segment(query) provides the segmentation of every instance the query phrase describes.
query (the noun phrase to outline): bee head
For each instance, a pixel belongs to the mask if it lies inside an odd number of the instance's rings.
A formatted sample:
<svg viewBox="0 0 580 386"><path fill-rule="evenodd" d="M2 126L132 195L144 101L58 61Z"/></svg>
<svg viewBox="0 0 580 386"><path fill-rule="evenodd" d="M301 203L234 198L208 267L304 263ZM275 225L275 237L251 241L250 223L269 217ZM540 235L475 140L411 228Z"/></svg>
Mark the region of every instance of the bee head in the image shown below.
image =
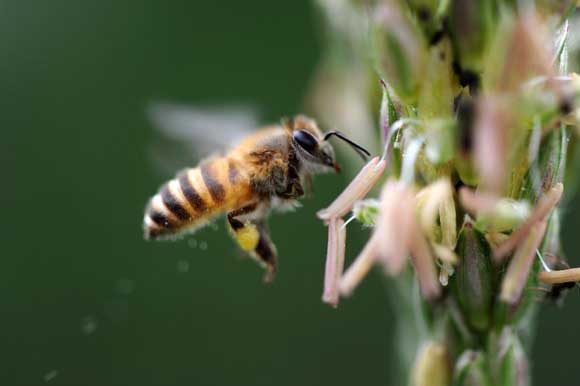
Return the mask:
<svg viewBox="0 0 580 386"><path fill-rule="evenodd" d="M330 131L323 133L318 127L315 121L302 115L299 115L288 121L283 124L292 132L292 140L297 150L297 154L306 165L310 165L312 169L322 169L326 171L332 169L339 173L340 167L335 158L335 153L333 147L328 141L329 137L336 136L351 145L364 160L370 153L338 131Z"/></svg>

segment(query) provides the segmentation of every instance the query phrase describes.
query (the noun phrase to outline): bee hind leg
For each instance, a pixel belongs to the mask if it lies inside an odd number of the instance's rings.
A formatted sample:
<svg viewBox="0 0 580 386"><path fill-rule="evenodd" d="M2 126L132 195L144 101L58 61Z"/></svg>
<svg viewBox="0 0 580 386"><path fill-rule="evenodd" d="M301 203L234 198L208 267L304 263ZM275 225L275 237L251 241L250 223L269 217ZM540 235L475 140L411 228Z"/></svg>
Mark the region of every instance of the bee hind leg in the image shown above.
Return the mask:
<svg viewBox="0 0 580 386"><path fill-rule="evenodd" d="M251 204L245 207L232 211L227 214L227 221L234 239L242 250L248 253L261 265L266 269L266 273L264 277L264 282L270 282L274 279L277 268L277 255L275 247L271 241L268 232L264 219L263 210L256 204Z"/></svg>
<svg viewBox="0 0 580 386"><path fill-rule="evenodd" d="M272 282L275 277L277 270L277 251L269 236L266 225L263 223L258 224L259 240L255 249L250 253L259 263L265 267L266 271L264 277L264 281L268 283Z"/></svg>

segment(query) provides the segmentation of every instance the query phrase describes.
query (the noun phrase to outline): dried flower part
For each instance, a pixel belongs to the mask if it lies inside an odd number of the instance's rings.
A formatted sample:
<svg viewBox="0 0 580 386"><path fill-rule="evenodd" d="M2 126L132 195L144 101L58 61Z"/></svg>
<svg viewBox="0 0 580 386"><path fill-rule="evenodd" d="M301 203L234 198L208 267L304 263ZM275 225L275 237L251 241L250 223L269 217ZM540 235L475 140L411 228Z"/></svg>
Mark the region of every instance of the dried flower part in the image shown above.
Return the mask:
<svg viewBox="0 0 580 386"><path fill-rule="evenodd" d="M340 294L344 296L350 296L366 276L376 262L377 248L377 236L372 236L363 249L354 261L348 268L341 279L339 284Z"/></svg>
<svg viewBox="0 0 580 386"><path fill-rule="evenodd" d="M456 250L460 257L460 261L457 266L455 274L451 280L451 287L466 320L470 327L478 331L483 331L489 326L495 289L494 282L493 266L490 255L490 247L482 233L475 228L471 219L466 216L459 237Z"/></svg>
<svg viewBox="0 0 580 386"><path fill-rule="evenodd" d="M507 256L529 233L532 227L539 222L545 220L553 208L557 205L561 198L563 193L563 183L558 183L540 198L534 210L520 228L519 228L511 234L509 238L495 249L494 256L497 262Z"/></svg>
<svg viewBox="0 0 580 386"><path fill-rule="evenodd" d="M436 270L434 258L432 255L428 242L421 232L417 231L413 231L410 248L411 250L411 260L414 267L423 297L427 299L435 299L441 294L441 288Z"/></svg>
<svg viewBox="0 0 580 386"><path fill-rule="evenodd" d="M445 345L441 343L431 341L424 344L419 350L416 357L412 372L411 386L444 386L448 385L451 377L450 370L449 356Z"/></svg>
<svg viewBox="0 0 580 386"><path fill-rule="evenodd" d="M545 271L538 273L538 279L543 282L547 284L559 284L580 281L580 268L572 268L568 269L560 270Z"/></svg>
<svg viewBox="0 0 580 386"><path fill-rule="evenodd" d="M498 97L480 97L477 109L477 116L474 131L474 138L475 146L474 150L475 164L480 177L480 185L483 190L493 196L501 196L504 191L507 179L506 171L508 146L508 135L513 123L513 114L509 110L509 106Z"/></svg>
<svg viewBox="0 0 580 386"><path fill-rule="evenodd" d="M518 302L520 298L528 277L529 272L535 257L537 248L539 247L546 229L547 225L545 221L539 221L532 226L525 240L517 248L502 283L500 298L503 302L510 304L514 304Z"/></svg>
<svg viewBox="0 0 580 386"><path fill-rule="evenodd" d="M382 190L380 198L381 207L374 234L377 239L377 250L380 260L389 274L394 275L399 274L402 270L406 261L413 238L413 233L419 232L415 219L415 192L403 183L399 181L389 180L385 184Z"/></svg>
<svg viewBox="0 0 580 386"><path fill-rule="evenodd" d="M324 282L324 288L322 301L335 307L339 304L339 285L344 266L345 256L346 228L342 219L333 219L329 220L328 229L328 240Z"/></svg>
<svg viewBox="0 0 580 386"><path fill-rule="evenodd" d="M375 157L368 162L339 196L326 208L319 211L316 215L321 219L327 221L333 218L341 218L351 210L355 202L365 197L367 193L371 190L378 180L386 166L386 161Z"/></svg>

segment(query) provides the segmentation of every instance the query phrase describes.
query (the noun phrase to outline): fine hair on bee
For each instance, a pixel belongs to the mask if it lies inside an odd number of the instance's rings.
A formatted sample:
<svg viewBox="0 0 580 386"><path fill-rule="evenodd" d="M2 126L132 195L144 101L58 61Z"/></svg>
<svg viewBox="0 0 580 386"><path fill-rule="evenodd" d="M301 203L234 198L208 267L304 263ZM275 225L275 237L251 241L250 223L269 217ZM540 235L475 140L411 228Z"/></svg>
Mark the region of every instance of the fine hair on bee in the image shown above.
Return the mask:
<svg viewBox="0 0 580 386"><path fill-rule="evenodd" d="M251 134L224 154L214 156L204 160L196 167L186 169L177 174L175 178L163 185L151 199L145 210L144 231L146 239L173 239L183 234L193 232L221 214L226 214L226 223L230 232L240 248L247 253L266 269L265 281L272 281L277 269L277 251L270 238L267 219L271 210L297 206L297 200L304 196L307 185L313 175L332 171L339 172L341 168L336 161L334 149L328 139L336 137L347 143L364 159L371 153L339 131L334 130L323 133L314 120L303 115L298 115L290 119L283 119L280 125L267 126Z"/></svg>

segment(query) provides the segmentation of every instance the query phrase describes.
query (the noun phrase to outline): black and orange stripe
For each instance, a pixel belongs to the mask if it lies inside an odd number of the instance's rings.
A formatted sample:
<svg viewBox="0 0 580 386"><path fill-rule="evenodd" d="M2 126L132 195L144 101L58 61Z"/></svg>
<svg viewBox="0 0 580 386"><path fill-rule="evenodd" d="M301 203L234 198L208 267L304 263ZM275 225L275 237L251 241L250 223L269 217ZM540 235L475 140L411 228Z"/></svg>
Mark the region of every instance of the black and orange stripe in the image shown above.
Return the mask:
<svg viewBox="0 0 580 386"><path fill-rule="evenodd" d="M218 180L211 162L206 162L201 165L200 169L203 180L214 202L219 205L224 201L225 197L225 191L224 187Z"/></svg>
<svg viewBox="0 0 580 386"><path fill-rule="evenodd" d="M158 192L150 201L145 214L144 225L146 238L155 238L174 235L182 231L193 227L202 221L231 207L234 199L232 192L240 181L240 172L236 160L222 158L208 161L203 163L197 168L188 169L178 174L176 178L163 185Z"/></svg>

